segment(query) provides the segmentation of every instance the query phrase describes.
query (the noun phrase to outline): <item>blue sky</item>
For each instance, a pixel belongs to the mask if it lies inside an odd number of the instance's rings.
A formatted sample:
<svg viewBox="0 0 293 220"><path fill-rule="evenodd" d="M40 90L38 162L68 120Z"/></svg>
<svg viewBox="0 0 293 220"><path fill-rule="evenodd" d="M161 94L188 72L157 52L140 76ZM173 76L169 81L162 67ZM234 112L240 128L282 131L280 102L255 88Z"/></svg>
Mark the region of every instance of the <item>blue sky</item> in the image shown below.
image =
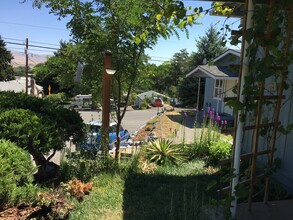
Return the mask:
<svg viewBox="0 0 293 220"><path fill-rule="evenodd" d="M42 9L32 8L31 1L21 4L21 0L0 0L0 34L5 41L24 43L26 38L29 38L29 43L49 47L58 48L59 42L62 40L68 41L70 38L70 31L66 29L67 19L58 20L53 14L49 14L49 10L43 7ZM203 23L189 28L189 38L187 39L185 33L180 33L180 39L174 36L167 40L159 39L157 46L151 50L149 49L145 52L154 60L166 60L182 49L186 48L189 53L196 51L195 44L195 40L200 36L204 36L205 32L211 24L217 24L216 26L219 30L225 21L225 17L218 17L206 15L205 17L197 21ZM205 9L210 8L212 2L192 1L183 1L188 6L198 7L201 6ZM36 54L52 54L53 50L49 50L37 48L31 48L29 53ZM240 20L235 18L231 18L225 23L229 24L234 23L232 28L237 29ZM7 48L11 50L24 51L24 46L22 46L7 44ZM162 62L157 62L155 63L159 64Z"/></svg>

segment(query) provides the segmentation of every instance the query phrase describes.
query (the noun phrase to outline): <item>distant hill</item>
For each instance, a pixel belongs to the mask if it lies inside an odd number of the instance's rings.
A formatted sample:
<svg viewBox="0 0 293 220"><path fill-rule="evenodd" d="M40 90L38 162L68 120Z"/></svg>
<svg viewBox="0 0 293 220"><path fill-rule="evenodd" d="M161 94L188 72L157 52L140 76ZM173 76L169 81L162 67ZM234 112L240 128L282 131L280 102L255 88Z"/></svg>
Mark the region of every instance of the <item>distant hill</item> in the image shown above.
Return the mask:
<svg viewBox="0 0 293 220"><path fill-rule="evenodd" d="M25 53L23 52L15 51L11 51L12 54L14 58L12 61L12 66L14 67L21 66L25 66L26 64L26 60ZM31 68L32 67L40 63L44 63L47 59L49 56L53 56L51 55L47 55L33 54L29 54L28 59L28 64Z"/></svg>

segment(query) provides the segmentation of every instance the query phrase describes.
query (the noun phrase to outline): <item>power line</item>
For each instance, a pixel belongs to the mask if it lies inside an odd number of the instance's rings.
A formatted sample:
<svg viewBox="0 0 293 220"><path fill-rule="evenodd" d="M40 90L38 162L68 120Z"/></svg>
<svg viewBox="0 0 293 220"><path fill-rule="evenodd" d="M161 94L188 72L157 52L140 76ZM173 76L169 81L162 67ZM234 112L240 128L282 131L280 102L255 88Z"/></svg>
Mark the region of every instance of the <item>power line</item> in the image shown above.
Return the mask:
<svg viewBox="0 0 293 220"><path fill-rule="evenodd" d="M23 48L11 47L6 47L7 49L16 50L17 52L24 53L23 51L25 50ZM54 52L57 50L52 50L50 51L49 49L45 50L33 49L29 49L29 51L33 51L44 52L48 52L49 53ZM33 53L29 53L35 55L40 55L35 53Z"/></svg>
<svg viewBox="0 0 293 220"><path fill-rule="evenodd" d="M32 27L37 28L49 29L56 30L67 31L64 29L58 28L45 26L41 26L33 25L18 23L4 21L0 21L0 23L13 25L24 26Z"/></svg>
<svg viewBox="0 0 293 220"><path fill-rule="evenodd" d="M45 45L58 46L60 45L48 43L36 41L29 41L32 43L42 44ZM10 38L2 37L2 39L4 39L16 41L24 42L25 41L20 39Z"/></svg>
<svg viewBox="0 0 293 220"><path fill-rule="evenodd" d="M29 46L32 47L45 49L58 50L61 48L55 48L43 46L33 45L30 44ZM18 43L6 41L5 43L9 44L18 45L24 46L27 44L22 43Z"/></svg>

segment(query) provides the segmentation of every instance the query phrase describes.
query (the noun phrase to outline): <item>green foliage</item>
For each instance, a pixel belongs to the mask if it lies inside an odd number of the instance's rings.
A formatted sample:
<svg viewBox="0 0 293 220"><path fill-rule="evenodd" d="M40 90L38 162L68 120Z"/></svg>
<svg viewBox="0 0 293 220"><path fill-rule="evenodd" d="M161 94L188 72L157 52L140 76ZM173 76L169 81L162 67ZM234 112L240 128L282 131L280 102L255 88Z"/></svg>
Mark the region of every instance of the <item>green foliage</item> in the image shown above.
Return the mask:
<svg viewBox="0 0 293 220"><path fill-rule="evenodd" d="M219 140L220 136L219 130L217 125L216 125L211 121L207 122L207 117L205 117L199 129L195 123L194 134L194 140L190 148L187 148L188 150L189 159L200 158L206 158L209 154L209 147L211 143L216 141Z"/></svg>
<svg viewBox="0 0 293 220"><path fill-rule="evenodd" d="M36 163L39 167L39 172L44 171L47 163L57 150L61 150L65 145L65 141L69 140L72 136L74 144L75 143L83 138L83 122L78 112L71 110L65 109L50 102L36 97L28 96L22 93L4 92L0 92L0 105L2 109L0 115L0 138L4 138L16 143L20 147L27 150L33 157ZM53 151L53 152L47 159L43 156Z"/></svg>
<svg viewBox="0 0 293 220"><path fill-rule="evenodd" d="M36 170L32 163L31 159L28 153L9 141L3 140L0 139L0 205L2 206L6 204L19 204L23 202L27 202L34 196L35 192L35 188L32 184L33 178L33 174Z"/></svg>
<svg viewBox="0 0 293 220"><path fill-rule="evenodd" d="M52 94L48 96L45 96L44 99L45 99L52 103L56 105L59 105L64 103L66 97L64 93L59 93L55 94Z"/></svg>
<svg viewBox="0 0 293 220"><path fill-rule="evenodd" d="M217 141L211 142L209 146L209 158L208 160L210 164L216 164L222 159L227 159L231 157L232 149L232 144L226 141L220 139Z"/></svg>
<svg viewBox="0 0 293 220"><path fill-rule="evenodd" d="M7 109L24 109L29 110L35 113L44 120L48 123L53 126L56 131L56 133L64 142L72 136L74 143L80 140L83 136L83 122L78 112L73 110L69 110L51 103L47 100L42 99L37 97L28 96L23 93L5 92L0 92L0 107L2 110Z"/></svg>
<svg viewBox="0 0 293 220"><path fill-rule="evenodd" d="M145 99L140 105L139 109L142 110L148 109L149 107L149 105L147 101Z"/></svg>
<svg viewBox="0 0 293 220"><path fill-rule="evenodd" d="M25 76L26 74L26 66L15 66L17 67L13 67L13 71L15 72L15 75L20 76ZM29 67L29 73L31 71Z"/></svg>
<svg viewBox="0 0 293 220"><path fill-rule="evenodd" d="M44 165L45 161L44 155L50 152L51 149L62 149L63 143L59 136L54 127L47 122L41 118L35 113L29 110L19 109L12 109L1 112L0 117L0 137L11 141L15 143L20 147L28 151L33 157L37 165Z"/></svg>
<svg viewBox="0 0 293 220"><path fill-rule="evenodd" d="M178 96L181 101L182 101L184 106L189 106L194 105L197 101L198 90L197 89L199 85L198 84L198 78L194 77L187 77L189 78L185 78L181 79L177 88L178 92ZM199 105L199 106L203 106L203 101L204 85L204 81L201 81L200 98L201 102Z"/></svg>
<svg viewBox="0 0 293 220"><path fill-rule="evenodd" d="M190 68L195 68L199 65L203 64L204 57L208 62L210 62L215 58L225 52L227 48L221 45L221 39L219 39L219 34L218 36L217 29L212 25L206 30L205 35L196 40L196 44L197 52L191 54L191 64Z"/></svg>
<svg viewBox="0 0 293 220"><path fill-rule="evenodd" d="M77 152L75 153L71 153L67 154L66 159L65 159L61 162L60 169L60 180L65 181L67 181L71 179L76 178L82 181L86 182L102 171L114 171L119 167L117 167L115 162L112 158L108 157L104 159L99 155L95 156L85 152Z"/></svg>
<svg viewBox="0 0 293 220"><path fill-rule="evenodd" d="M146 148L146 152L147 156L151 162L155 162L159 165L166 165L169 163L177 165L182 162L186 160L182 146L178 145L172 145L172 141L164 139L160 139L153 141L149 142Z"/></svg>
<svg viewBox="0 0 293 220"><path fill-rule="evenodd" d="M6 46L5 42L2 39L0 35L0 81L5 81L15 79L14 72L12 67L11 62L13 58L13 57L10 51L7 50L5 46Z"/></svg>

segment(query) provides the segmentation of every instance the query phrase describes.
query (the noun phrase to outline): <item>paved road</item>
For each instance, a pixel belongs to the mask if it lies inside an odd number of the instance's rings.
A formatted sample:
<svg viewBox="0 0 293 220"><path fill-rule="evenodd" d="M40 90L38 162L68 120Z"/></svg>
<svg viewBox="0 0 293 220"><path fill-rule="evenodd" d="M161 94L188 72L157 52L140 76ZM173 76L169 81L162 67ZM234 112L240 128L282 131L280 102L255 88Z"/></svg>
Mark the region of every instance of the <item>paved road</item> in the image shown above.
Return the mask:
<svg viewBox="0 0 293 220"><path fill-rule="evenodd" d="M155 108L150 108L152 109L142 110L138 110L128 109L125 114L125 115L122 121L122 126L130 132L130 134L133 134L141 128L148 121L157 114L157 109ZM102 115L101 111L81 111L79 112L84 121L84 122L88 122L92 120L100 120L102 119Z"/></svg>

